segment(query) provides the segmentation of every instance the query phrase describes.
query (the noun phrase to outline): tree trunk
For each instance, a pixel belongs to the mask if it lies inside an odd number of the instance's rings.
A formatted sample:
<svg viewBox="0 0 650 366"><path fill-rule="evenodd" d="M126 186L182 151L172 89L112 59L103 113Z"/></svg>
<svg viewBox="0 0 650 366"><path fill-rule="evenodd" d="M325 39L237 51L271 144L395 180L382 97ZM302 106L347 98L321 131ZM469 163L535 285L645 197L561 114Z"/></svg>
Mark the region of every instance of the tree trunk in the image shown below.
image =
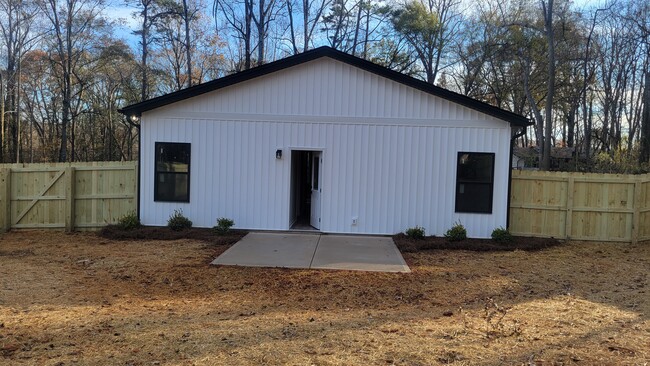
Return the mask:
<svg viewBox="0 0 650 366"><path fill-rule="evenodd" d="M5 104L4 83L4 79L1 71L0 73L0 163L4 163L5 149Z"/></svg>
<svg viewBox="0 0 650 366"><path fill-rule="evenodd" d="M293 0L286 0L287 11L289 19L290 39L290 40L292 47L293 54L298 54L298 48L296 42L297 42L295 32L295 28L293 16L293 6L291 2Z"/></svg>
<svg viewBox="0 0 650 366"><path fill-rule="evenodd" d="M363 0L359 0L358 5L357 3L358 8L354 34L352 48L352 55L356 56L357 54L358 39L360 27L362 10L363 6Z"/></svg>
<svg viewBox="0 0 650 366"><path fill-rule="evenodd" d="M640 150L639 163L646 163L650 162L650 70L646 69L645 72L643 99L643 109L641 119L640 146ZM650 57L650 48L648 48L647 55L646 57Z"/></svg>
<svg viewBox="0 0 650 366"><path fill-rule="evenodd" d="M551 144L551 139L553 123L552 115L553 101L555 90L555 49L554 40L553 17L553 4L554 0L548 0L548 5L542 0L542 5L544 12L546 34L548 45L548 70L547 91L545 113L545 123L544 135L545 135L541 165L540 166L541 170L550 170Z"/></svg>
<svg viewBox="0 0 650 366"><path fill-rule="evenodd" d="M585 140L587 144L585 152L586 150L587 159L591 161L591 136L593 132L594 118L594 100L592 96L589 100L589 111L587 115L587 124L585 128Z"/></svg>
<svg viewBox="0 0 650 366"><path fill-rule="evenodd" d="M62 105L62 115L61 142L59 152L59 162L67 162L68 125L70 124L72 74L71 76L72 60L72 37L73 5L70 0L68 0L66 5L67 15L66 13L65 34L65 44L60 46L63 52L60 52L65 56L65 60L62 60L63 76L63 88L62 92L63 96ZM56 11L56 2L52 2L53 11Z"/></svg>
<svg viewBox="0 0 650 366"><path fill-rule="evenodd" d="M193 85L192 78L192 52L191 45L190 22L192 21L188 7L187 0L182 0L183 9L184 33L184 38L186 57L187 64L186 65L187 74L188 82L188 87L191 87Z"/></svg>
<svg viewBox="0 0 650 366"><path fill-rule="evenodd" d="M147 63L148 53L148 41L149 19L149 13L148 15L150 1L146 0L142 0L143 10L142 14L143 16L142 28L141 41L142 48L141 67L141 101L148 99L148 67Z"/></svg>
<svg viewBox="0 0 650 366"><path fill-rule="evenodd" d="M344 35L342 33L343 28L344 24L343 23L344 19L347 15L347 11L345 8L345 3L341 1L341 8L337 16L335 32L331 40L331 47L337 49L341 48Z"/></svg>
<svg viewBox="0 0 650 366"><path fill-rule="evenodd" d="M2 148L5 149L6 155L3 157L9 162L15 162L18 145L18 136L16 122L17 121L16 114L16 86L17 82L16 71L17 57L16 42L18 41L17 28L18 19L14 17L18 13L15 2L8 4L8 11L6 15L7 27L3 27L4 39L7 63L6 74L6 91L4 94L4 109L3 113L4 125L5 130L3 131L4 139Z"/></svg>
<svg viewBox="0 0 650 366"><path fill-rule="evenodd" d="M264 63L265 53L265 49L264 47L266 39L265 28L266 23L265 0L258 0L259 18L257 23L258 39L258 56L257 65L261 65Z"/></svg>
<svg viewBox="0 0 650 366"><path fill-rule="evenodd" d="M575 131L576 119L577 105L570 107L570 111L567 120L567 135L566 142L568 147L574 147Z"/></svg>
<svg viewBox="0 0 650 366"><path fill-rule="evenodd" d="M253 4L252 0L245 0L245 17L244 21L245 25L244 38L244 50L245 55L244 70L250 69L251 65L251 32L252 12L252 8Z"/></svg>
<svg viewBox="0 0 650 366"><path fill-rule="evenodd" d="M366 18L365 27L364 31L365 31L364 35L363 48L362 58L367 59L368 55L369 34L370 14L370 9L369 7L366 11Z"/></svg>
<svg viewBox="0 0 650 366"><path fill-rule="evenodd" d="M590 61L591 41L596 25L597 16L599 10L595 10L589 33L586 42L585 54L583 66L583 75L582 98L582 110L584 134L584 149L587 160L590 160L591 148L591 129L592 125L591 114L591 99L589 110L587 106L587 100L588 84L590 79L589 66Z"/></svg>
<svg viewBox="0 0 650 366"><path fill-rule="evenodd" d="M310 32L309 31L309 8L310 4L309 0L303 0L303 29L304 33L303 38L304 43L303 46L303 52L306 52L308 50L309 36Z"/></svg>
<svg viewBox="0 0 650 366"><path fill-rule="evenodd" d="M544 141L544 119L539 109L530 89L529 81L530 65L530 60L522 55L519 56L523 58L524 66L523 75L523 85L526 98L535 118L535 126L534 130L535 132L537 144L540 148L540 152L539 161L541 163L543 151Z"/></svg>

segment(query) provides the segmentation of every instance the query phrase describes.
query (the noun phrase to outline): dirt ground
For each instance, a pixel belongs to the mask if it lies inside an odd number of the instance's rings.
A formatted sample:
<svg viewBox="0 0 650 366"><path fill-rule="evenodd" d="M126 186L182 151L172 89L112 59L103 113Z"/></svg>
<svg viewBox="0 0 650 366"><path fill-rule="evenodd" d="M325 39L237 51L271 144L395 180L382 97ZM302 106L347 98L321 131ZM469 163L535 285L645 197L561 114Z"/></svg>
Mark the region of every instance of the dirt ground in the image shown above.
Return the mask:
<svg viewBox="0 0 650 366"><path fill-rule="evenodd" d="M647 290L650 271L650 243L636 245L574 242L539 251L481 252L434 250L404 254L413 272L409 274L223 267L210 266L210 261L228 247L195 240L155 241L112 241L90 233L16 232L0 235L0 364L13 365L418 365L446 364L463 365L645 364L650 361L650 295Z"/></svg>

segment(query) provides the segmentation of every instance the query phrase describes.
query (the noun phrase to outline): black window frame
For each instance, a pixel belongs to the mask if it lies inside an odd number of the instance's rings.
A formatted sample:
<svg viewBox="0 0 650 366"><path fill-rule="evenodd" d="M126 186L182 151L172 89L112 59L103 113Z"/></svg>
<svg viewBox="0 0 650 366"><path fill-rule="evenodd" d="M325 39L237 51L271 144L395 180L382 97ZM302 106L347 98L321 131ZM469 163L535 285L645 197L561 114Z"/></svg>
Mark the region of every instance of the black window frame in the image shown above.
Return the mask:
<svg viewBox="0 0 650 366"><path fill-rule="evenodd" d="M456 183L455 206L455 213L468 213L493 214L494 179L495 163L495 153L485 152L459 151L457 155L456 168ZM491 171L489 180L469 180L461 178L461 157L466 154L488 156L491 158ZM462 199L460 191L461 184L466 185L485 186L485 185L489 186L489 204L487 209L463 209L459 208L459 201Z"/></svg>
<svg viewBox="0 0 650 366"><path fill-rule="evenodd" d="M179 202L190 203L190 188L191 166L191 143L175 142L155 142L154 167L154 202ZM158 171L158 163L161 145L179 145L186 146L187 150L187 156L188 160L187 167L187 172L180 172ZM187 175L187 199L171 199L168 197L160 197L159 186L159 174Z"/></svg>

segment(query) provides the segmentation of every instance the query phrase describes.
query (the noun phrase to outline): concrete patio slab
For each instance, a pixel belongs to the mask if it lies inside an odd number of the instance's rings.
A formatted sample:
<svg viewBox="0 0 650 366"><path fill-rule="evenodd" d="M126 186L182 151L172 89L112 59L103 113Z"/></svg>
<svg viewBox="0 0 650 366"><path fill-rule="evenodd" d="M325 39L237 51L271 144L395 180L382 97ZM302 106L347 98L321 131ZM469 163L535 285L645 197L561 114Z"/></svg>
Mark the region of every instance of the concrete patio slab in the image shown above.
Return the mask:
<svg viewBox="0 0 650 366"><path fill-rule="evenodd" d="M211 264L265 267L308 268L313 257L320 235L316 234L292 234L270 233L249 233L237 243L227 250L213 261Z"/></svg>
<svg viewBox="0 0 650 366"><path fill-rule="evenodd" d="M331 269L388 272L411 272L393 241L390 237L351 236L341 235L326 235L306 233L250 233L226 251L211 263L217 265L228 265L268 267Z"/></svg>
<svg viewBox="0 0 650 366"><path fill-rule="evenodd" d="M319 269L333 269L390 272L411 272L399 251L390 237L350 236L329 235L323 235L320 240L310 268Z"/></svg>

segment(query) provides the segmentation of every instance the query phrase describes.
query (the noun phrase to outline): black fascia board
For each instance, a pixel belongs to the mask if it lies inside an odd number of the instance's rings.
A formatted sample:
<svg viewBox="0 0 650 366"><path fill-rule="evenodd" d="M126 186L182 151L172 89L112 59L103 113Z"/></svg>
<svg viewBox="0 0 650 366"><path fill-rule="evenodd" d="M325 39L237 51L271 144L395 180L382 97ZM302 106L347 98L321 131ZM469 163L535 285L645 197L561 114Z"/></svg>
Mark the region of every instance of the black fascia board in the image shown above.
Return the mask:
<svg viewBox="0 0 650 366"><path fill-rule="evenodd" d="M506 121L516 126L525 127L533 124L527 117L499 108L472 98L431 84L346 53L339 51L327 46L323 46L312 50L233 74L172 93L167 94L121 108L117 111L128 116L134 115L139 116L144 112L186 99L249 80L323 57L328 57L345 63L435 96L451 101L469 108Z"/></svg>

